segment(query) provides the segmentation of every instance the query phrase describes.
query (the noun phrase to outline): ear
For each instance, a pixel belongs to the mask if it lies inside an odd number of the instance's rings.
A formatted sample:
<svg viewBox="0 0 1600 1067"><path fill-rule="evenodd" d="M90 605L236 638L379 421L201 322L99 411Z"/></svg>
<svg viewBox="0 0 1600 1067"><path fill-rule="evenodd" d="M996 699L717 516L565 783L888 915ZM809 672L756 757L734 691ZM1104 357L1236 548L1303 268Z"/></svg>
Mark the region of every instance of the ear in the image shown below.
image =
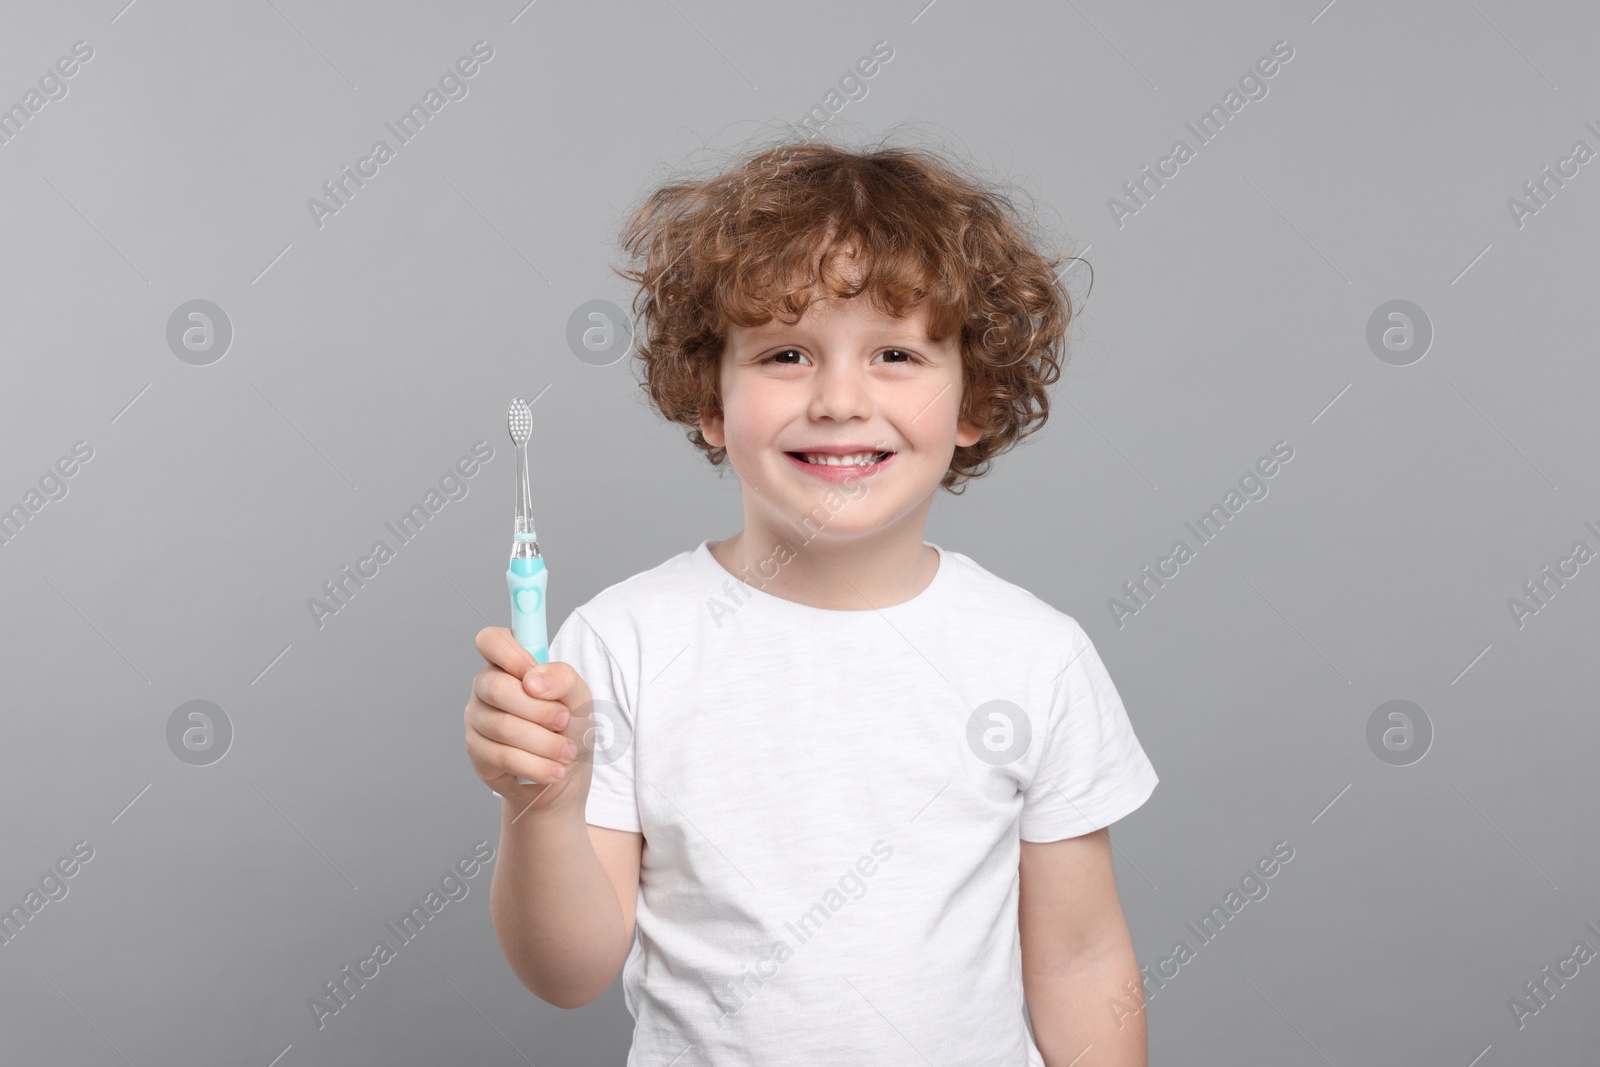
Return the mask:
<svg viewBox="0 0 1600 1067"><path fill-rule="evenodd" d="M955 441L958 446L969 447L977 443L982 437L982 431L980 427L960 416L966 406L967 392L975 386L963 374L958 393L957 406L958 418ZM961 348L964 367L966 358L965 350Z"/></svg>
<svg viewBox="0 0 1600 1067"><path fill-rule="evenodd" d="M714 447L725 447L724 416L720 410L714 413L702 409L699 422L701 432L707 443Z"/></svg>

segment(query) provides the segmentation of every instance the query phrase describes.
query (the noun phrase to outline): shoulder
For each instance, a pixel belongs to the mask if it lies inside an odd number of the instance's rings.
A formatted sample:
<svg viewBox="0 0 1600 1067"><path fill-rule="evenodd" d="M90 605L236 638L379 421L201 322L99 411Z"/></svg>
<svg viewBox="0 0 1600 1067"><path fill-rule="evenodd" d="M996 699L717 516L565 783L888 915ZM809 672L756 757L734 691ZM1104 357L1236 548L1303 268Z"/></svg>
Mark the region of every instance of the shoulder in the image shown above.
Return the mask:
<svg viewBox="0 0 1600 1067"><path fill-rule="evenodd" d="M1030 650L1048 649L1063 660L1075 655L1089 642L1087 634L1077 620L1024 587L995 574L965 554L945 549L955 567L955 577L960 596L974 613L990 624L1004 627L1007 634Z"/></svg>

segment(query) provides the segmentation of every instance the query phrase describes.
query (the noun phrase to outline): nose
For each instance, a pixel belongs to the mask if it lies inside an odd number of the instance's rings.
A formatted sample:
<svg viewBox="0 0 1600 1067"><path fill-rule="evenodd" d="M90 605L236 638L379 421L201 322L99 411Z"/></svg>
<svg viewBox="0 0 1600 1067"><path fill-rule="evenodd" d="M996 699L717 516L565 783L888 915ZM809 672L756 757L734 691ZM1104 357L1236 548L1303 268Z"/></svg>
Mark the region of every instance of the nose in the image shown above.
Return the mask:
<svg viewBox="0 0 1600 1067"><path fill-rule="evenodd" d="M813 392L808 408L808 415L812 420L830 419L842 421L855 417L870 418L873 408L869 376L866 368L849 359L824 359L821 369L813 378Z"/></svg>

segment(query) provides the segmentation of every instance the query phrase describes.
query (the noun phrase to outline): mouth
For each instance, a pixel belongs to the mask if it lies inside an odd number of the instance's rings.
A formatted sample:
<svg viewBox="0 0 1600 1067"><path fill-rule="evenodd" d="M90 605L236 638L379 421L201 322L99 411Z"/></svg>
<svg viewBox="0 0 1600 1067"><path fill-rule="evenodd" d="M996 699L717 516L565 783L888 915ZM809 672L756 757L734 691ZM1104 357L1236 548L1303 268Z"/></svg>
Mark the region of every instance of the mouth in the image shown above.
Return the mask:
<svg viewBox="0 0 1600 1067"><path fill-rule="evenodd" d="M792 465L810 475L829 481L837 482L874 475L892 463L896 453L892 451L878 451L864 450L856 453L843 454L808 452L784 452Z"/></svg>
<svg viewBox="0 0 1600 1067"><path fill-rule="evenodd" d="M867 467L881 462L895 453L886 450L882 451L863 450L852 454L837 454L825 452L789 452L785 454L799 461L817 465L856 467Z"/></svg>

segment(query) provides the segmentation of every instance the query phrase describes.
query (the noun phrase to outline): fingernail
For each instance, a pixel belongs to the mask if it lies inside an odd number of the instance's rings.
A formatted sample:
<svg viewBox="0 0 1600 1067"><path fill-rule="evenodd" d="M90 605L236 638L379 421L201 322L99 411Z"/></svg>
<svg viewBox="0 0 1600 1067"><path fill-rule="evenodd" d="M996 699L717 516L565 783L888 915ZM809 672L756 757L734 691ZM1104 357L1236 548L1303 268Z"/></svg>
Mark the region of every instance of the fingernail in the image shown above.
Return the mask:
<svg viewBox="0 0 1600 1067"><path fill-rule="evenodd" d="M570 712L566 710L561 710L556 716L554 722L555 728L558 730L564 729L570 720Z"/></svg>
<svg viewBox="0 0 1600 1067"><path fill-rule="evenodd" d="M529 671L525 678L526 687L537 692L545 692L549 687L550 683L547 676L535 669Z"/></svg>
<svg viewBox="0 0 1600 1067"><path fill-rule="evenodd" d="M575 756L576 752L575 746L569 742L563 746L563 758L570 760Z"/></svg>

